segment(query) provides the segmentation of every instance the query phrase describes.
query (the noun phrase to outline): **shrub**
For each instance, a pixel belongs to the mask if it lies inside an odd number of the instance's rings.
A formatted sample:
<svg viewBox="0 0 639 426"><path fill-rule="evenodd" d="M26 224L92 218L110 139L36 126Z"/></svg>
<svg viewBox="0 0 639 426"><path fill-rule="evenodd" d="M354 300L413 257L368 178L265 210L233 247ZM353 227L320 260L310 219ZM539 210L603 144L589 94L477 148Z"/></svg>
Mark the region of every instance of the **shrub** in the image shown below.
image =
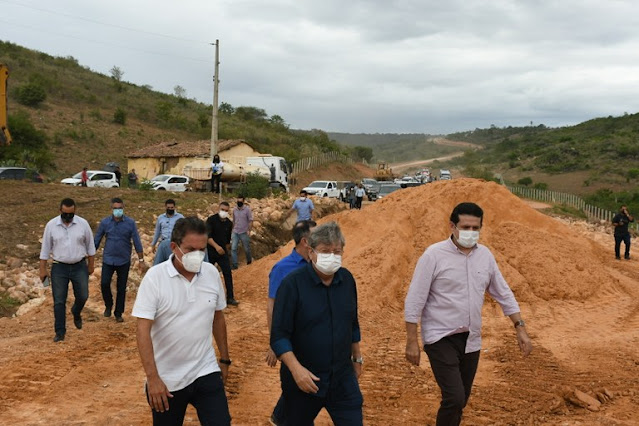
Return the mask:
<svg viewBox="0 0 639 426"><path fill-rule="evenodd" d="M46 91L40 84L36 83L29 83L16 88L16 97L19 103L24 105L33 107L37 106L46 99Z"/></svg>
<svg viewBox="0 0 639 426"><path fill-rule="evenodd" d="M256 172L248 173L247 177L246 182L242 184L237 194L246 198L255 198L259 199L263 198L267 195L269 187L269 180Z"/></svg>
<svg viewBox="0 0 639 426"><path fill-rule="evenodd" d="M125 125L126 123L127 113L121 108L117 108L114 113L113 120L113 122L118 124Z"/></svg>
<svg viewBox="0 0 639 426"><path fill-rule="evenodd" d="M548 185L547 183L539 182L537 183L535 183L533 187L535 189L543 190L547 190L548 189Z"/></svg>
<svg viewBox="0 0 639 426"><path fill-rule="evenodd" d="M525 177L520 179L516 182L520 185L528 186L529 185L533 183L533 182L532 178L528 177Z"/></svg>
<svg viewBox="0 0 639 426"><path fill-rule="evenodd" d="M151 181L152 180L144 179L138 185L137 189L144 191L148 191L152 190L153 186L153 185Z"/></svg>

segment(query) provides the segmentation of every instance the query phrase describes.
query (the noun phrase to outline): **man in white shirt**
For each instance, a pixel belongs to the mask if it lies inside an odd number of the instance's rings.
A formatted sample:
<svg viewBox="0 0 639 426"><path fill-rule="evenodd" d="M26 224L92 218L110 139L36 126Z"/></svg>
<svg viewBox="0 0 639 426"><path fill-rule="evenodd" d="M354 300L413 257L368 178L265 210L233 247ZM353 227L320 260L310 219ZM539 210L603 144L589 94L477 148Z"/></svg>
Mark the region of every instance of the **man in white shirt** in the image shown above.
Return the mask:
<svg viewBox="0 0 639 426"><path fill-rule="evenodd" d="M69 281L72 283L75 300L71 310L76 328L81 329L82 323L81 312L88 298L88 284L89 276L94 270L94 258L96 251L90 226L86 220L75 215L75 201L69 198L64 198L60 205L60 215L50 220L45 227L40 256L40 279L44 282L48 276L47 267L47 262L51 256L54 261L51 270L51 284L54 303L55 333L54 342L59 342L64 340L66 332L66 304Z"/></svg>
<svg viewBox="0 0 639 426"><path fill-rule="evenodd" d="M365 194L365 189L364 189L362 184L360 183L355 191L356 201L356 205L354 206L358 209L361 209L362 203L363 198Z"/></svg>
<svg viewBox="0 0 639 426"><path fill-rule="evenodd" d="M188 403L194 405L201 423L208 425L230 425L230 417L224 384L231 362L229 358L225 320L223 311L226 307L226 298L219 273L213 265L203 261L207 243L206 223L196 217L186 217L176 222L171 235L171 248L173 253L169 260L153 267L146 274L140 286L132 314L138 318L137 331L138 348L147 379L146 386L148 403L152 407L153 425L182 425ZM218 362L212 342L214 336L221 357Z"/></svg>

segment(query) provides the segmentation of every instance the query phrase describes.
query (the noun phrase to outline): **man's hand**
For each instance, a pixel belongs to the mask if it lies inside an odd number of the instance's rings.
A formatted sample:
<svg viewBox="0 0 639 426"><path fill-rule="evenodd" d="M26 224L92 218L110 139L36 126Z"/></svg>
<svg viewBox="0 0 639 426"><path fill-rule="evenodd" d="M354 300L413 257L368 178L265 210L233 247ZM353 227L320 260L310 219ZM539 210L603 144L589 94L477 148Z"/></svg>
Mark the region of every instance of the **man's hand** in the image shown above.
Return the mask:
<svg viewBox="0 0 639 426"><path fill-rule="evenodd" d="M362 372L363 366L361 363L353 362L353 365L357 380L361 376Z"/></svg>
<svg viewBox="0 0 639 426"><path fill-rule="evenodd" d="M143 273L145 270L145 265L146 267L144 260L140 260L142 261L138 261L138 267L139 271Z"/></svg>
<svg viewBox="0 0 639 426"><path fill-rule="evenodd" d="M155 253L156 253L156 245L153 245L152 248L152 252Z"/></svg>
<svg viewBox="0 0 639 426"><path fill-rule="evenodd" d="M225 250L220 246L218 246L217 245L216 250L219 255L223 255L225 254Z"/></svg>
<svg viewBox="0 0 639 426"><path fill-rule="evenodd" d="M266 357L266 362L269 367L274 367L277 365L277 361L278 361L277 357L271 348L269 346Z"/></svg>
<svg viewBox="0 0 639 426"><path fill-rule="evenodd" d="M91 275L94 273L95 268L93 262L90 262L88 266L88 274Z"/></svg>
<svg viewBox="0 0 639 426"><path fill-rule="evenodd" d="M45 282L44 281L48 275L48 273L45 269L45 271L40 271L39 277L40 277L41 282Z"/></svg>
<svg viewBox="0 0 639 426"><path fill-rule="evenodd" d="M229 367L231 367L227 364L219 363L219 364L221 371L222 380L225 385L226 383L229 372Z"/></svg>
<svg viewBox="0 0 639 426"><path fill-rule="evenodd" d="M517 327L517 340L520 348L525 358L531 353L533 348L532 346L532 342L527 333L524 327Z"/></svg>
<svg viewBox="0 0 639 426"><path fill-rule="evenodd" d="M149 406L156 411L161 413L169 410L169 405L168 398L172 398L173 396L159 376L155 376L153 377L147 377L147 389L149 400Z"/></svg>
<svg viewBox="0 0 639 426"><path fill-rule="evenodd" d="M319 389L315 382L319 382L321 380L313 374L308 370L302 366L301 366L292 373L294 379L297 385L300 390L306 393L316 393Z"/></svg>
<svg viewBox="0 0 639 426"><path fill-rule="evenodd" d="M417 340L407 341L406 346L406 350L405 355L407 361L414 365L419 366L421 352Z"/></svg>

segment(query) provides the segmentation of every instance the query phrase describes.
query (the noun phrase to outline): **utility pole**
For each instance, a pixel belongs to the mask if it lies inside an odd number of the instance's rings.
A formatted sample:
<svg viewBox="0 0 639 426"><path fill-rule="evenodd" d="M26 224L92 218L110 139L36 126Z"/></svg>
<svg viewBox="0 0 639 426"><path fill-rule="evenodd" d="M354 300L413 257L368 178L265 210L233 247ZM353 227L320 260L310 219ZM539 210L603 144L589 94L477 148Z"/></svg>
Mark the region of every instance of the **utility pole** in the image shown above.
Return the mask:
<svg viewBox="0 0 639 426"><path fill-rule="evenodd" d="M216 39L215 46L215 56L214 93L212 113L211 147L211 161L218 152L218 96L219 74L219 40Z"/></svg>

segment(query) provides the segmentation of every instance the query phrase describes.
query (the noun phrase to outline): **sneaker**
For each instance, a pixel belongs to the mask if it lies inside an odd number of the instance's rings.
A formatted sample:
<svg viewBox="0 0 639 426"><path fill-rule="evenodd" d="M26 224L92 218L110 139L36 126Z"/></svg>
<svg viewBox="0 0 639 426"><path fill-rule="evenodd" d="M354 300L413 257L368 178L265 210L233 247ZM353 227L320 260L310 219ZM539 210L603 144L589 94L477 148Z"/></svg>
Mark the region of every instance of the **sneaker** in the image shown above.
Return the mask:
<svg viewBox="0 0 639 426"><path fill-rule="evenodd" d="M116 321L116 322L120 323L124 322L124 320L122 316L117 316L115 317Z"/></svg>
<svg viewBox="0 0 639 426"><path fill-rule="evenodd" d="M53 337L53 342L59 342L64 341L65 337L65 335L63 334L56 334L54 338Z"/></svg>
<svg viewBox="0 0 639 426"><path fill-rule="evenodd" d="M106 307L104 313L104 317L110 317L111 315L111 309L110 307Z"/></svg>
<svg viewBox="0 0 639 426"><path fill-rule="evenodd" d="M74 317L74 324L77 329L82 329L83 322L81 317Z"/></svg>
<svg viewBox="0 0 639 426"><path fill-rule="evenodd" d="M229 298L231 299L227 299L227 305L236 306L240 305L239 304L239 302L233 298Z"/></svg>

